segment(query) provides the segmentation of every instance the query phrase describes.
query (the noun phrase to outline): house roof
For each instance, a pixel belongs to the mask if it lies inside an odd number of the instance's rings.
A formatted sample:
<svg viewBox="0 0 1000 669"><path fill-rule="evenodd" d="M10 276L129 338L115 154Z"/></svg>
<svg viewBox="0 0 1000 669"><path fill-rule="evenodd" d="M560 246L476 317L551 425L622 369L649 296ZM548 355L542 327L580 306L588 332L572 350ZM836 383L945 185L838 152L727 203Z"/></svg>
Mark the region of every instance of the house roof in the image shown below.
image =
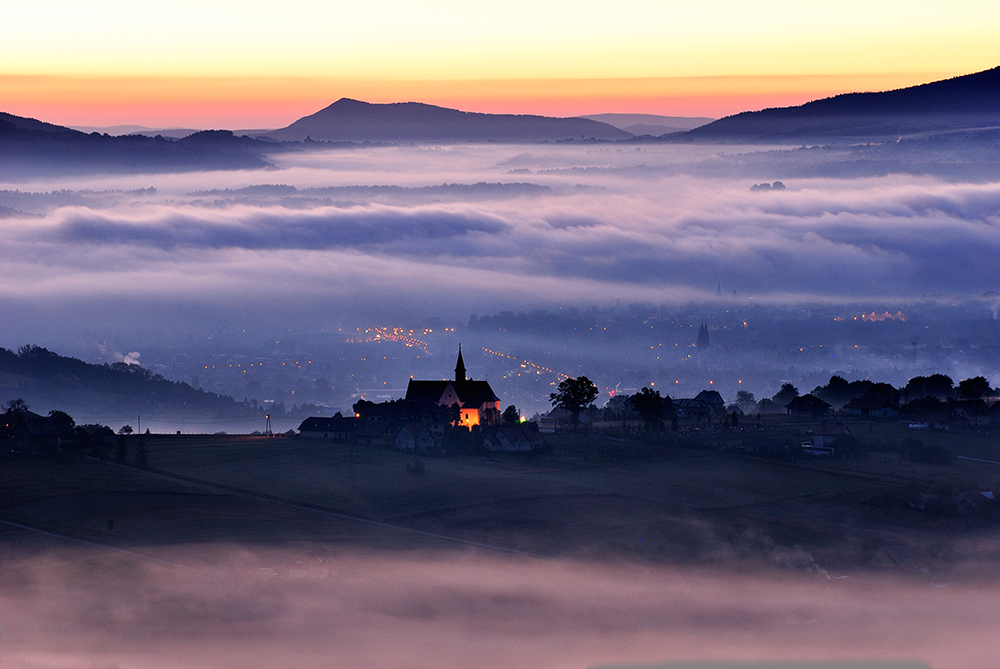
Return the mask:
<svg viewBox="0 0 1000 669"><path fill-rule="evenodd" d="M340 432L353 430L357 421L353 418L346 418L339 414L329 418L323 417L310 417L304 420L300 425L298 429L300 432L304 431L317 432Z"/></svg>
<svg viewBox="0 0 1000 669"><path fill-rule="evenodd" d="M424 434L430 434L430 430L425 425L410 423L402 427L399 434L407 434L414 439L418 439Z"/></svg>
<svg viewBox="0 0 1000 669"><path fill-rule="evenodd" d="M699 408L701 409L710 408L709 404L706 400L699 398L680 398L674 402L674 406L680 409Z"/></svg>
<svg viewBox="0 0 1000 669"><path fill-rule="evenodd" d="M11 424L11 430L34 438L45 438L58 437L65 438L70 436L65 430L61 430L54 420L48 416L44 416L28 411L17 413Z"/></svg>
<svg viewBox="0 0 1000 669"><path fill-rule="evenodd" d="M697 395L695 399L702 400L712 405L723 405L724 401L720 393L714 390L703 390Z"/></svg>
<svg viewBox="0 0 1000 669"><path fill-rule="evenodd" d="M370 437L379 438L395 433L395 427L391 421L385 421L379 420L373 422L367 423L358 427L355 431L356 437Z"/></svg>
<svg viewBox="0 0 1000 669"><path fill-rule="evenodd" d="M810 411L814 410L829 409L832 405L811 394L807 394L795 398L785 405L787 409L796 410L806 410Z"/></svg>
<svg viewBox="0 0 1000 669"><path fill-rule="evenodd" d="M499 426L489 431L488 438L496 438L501 436L505 439L510 442L518 441L522 438L529 442L534 441L534 438L529 430L522 426Z"/></svg>

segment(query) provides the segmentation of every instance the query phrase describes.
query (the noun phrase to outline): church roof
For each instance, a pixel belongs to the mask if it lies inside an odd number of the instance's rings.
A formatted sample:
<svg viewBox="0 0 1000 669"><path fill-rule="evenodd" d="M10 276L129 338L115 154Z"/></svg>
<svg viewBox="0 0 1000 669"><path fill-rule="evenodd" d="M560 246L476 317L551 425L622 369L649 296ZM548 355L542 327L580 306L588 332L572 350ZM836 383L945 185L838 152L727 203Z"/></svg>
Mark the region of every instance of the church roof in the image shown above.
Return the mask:
<svg viewBox="0 0 1000 669"><path fill-rule="evenodd" d="M415 380L411 379L408 385L405 397L407 401L431 401L437 403L443 395L448 384L453 382L445 380Z"/></svg>
<svg viewBox="0 0 1000 669"><path fill-rule="evenodd" d="M438 402L444 394L448 386L451 385L463 406L478 407L487 402L499 402L500 398L496 395L487 381L476 381L472 380L458 381L411 380L408 385L405 400L424 400Z"/></svg>

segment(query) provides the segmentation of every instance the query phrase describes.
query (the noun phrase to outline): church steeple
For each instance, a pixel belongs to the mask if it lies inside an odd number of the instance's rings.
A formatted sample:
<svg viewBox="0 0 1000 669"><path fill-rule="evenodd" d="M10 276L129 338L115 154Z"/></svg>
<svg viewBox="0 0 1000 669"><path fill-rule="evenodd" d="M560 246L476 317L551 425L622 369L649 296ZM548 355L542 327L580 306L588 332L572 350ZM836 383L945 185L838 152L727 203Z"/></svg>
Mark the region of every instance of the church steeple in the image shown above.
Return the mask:
<svg viewBox="0 0 1000 669"><path fill-rule="evenodd" d="M466 379L466 370L461 350L461 344L459 344L459 349L455 372L455 382L464 382Z"/></svg>
<svg viewBox="0 0 1000 669"><path fill-rule="evenodd" d="M707 349L710 344L709 332L707 327L707 323L703 320L698 333L697 340L697 348L701 350Z"/></svg>

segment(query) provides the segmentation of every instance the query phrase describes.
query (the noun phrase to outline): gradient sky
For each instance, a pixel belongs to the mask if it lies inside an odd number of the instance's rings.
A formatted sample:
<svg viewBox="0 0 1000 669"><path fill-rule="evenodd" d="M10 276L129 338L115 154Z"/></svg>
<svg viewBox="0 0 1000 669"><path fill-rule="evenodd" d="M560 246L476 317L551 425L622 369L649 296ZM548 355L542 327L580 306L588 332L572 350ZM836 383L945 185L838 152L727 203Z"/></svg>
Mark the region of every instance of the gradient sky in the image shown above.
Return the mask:
<svg viewBox="0 0 1000 669"><path fill-rule="evenodd" d="M358 3L291 0L281 3L177 0L155 2L40 0L30 3L8 3L3 12L8 29L0 46L0 110L81 126L126 123L204 127L271 127L284 125L345 95L377 102L418 100L475 110L569 115L610 111L716 116L854 90L882 90L985 69L1000 64L996 28L1000 23L1000 4L981 0L957 0L951 3L847 0L836 5L767 0L750 3L728 0L706 4L625 0L614 5L590 1L514 0L501 5L438 0L417 3L389 0Z"/></svg>

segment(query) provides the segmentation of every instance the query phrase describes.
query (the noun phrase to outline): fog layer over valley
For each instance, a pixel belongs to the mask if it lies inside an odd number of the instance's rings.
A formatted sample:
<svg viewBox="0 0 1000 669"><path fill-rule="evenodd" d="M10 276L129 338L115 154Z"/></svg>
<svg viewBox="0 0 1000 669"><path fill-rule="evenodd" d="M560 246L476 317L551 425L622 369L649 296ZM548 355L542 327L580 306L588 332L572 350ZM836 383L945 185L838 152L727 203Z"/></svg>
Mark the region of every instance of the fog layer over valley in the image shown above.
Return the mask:
<svg viewBox="0 0 1000 669"><path fill-rule="evenodd" d="M172 566L87 550L58 550L6 564L0 614L4 621L4 665L27 667L313 667L506 667L513 666L584 667L628 662L645 665L673 660L912 661L905 667L981 668L996 659L990 620L996 594L995 586L952 586L947 589L877 577L831 582L795 575L733 575L707 570L535 560L448 552L338 552L320 560L311 546L300 549L182 547L171 556L184 564Z"/></svg>
<svg viewBox="0 0 1000 669"><path fill-rule="evenodd" d="M603 389L674 383L674 397L720 382L729 402L743 381L759 396L770 395L787 379L807 390L837 372L899 383L918 373L996 376L997 310L1000 193L994 144L963 137L849 147L784 148L610 143L359 147L270 156L279 169L178 174L61 177L0 184L2 347L37 344L95 362L138 361L169 378L255 401L312 402L344 409L366 389L401 390L409 376L448 377L459 340L481 355L469 373L490 376L501 395L532 411L544 408L553 377L537 378L539 388L519 390L497 378L519 373L525 360L566 375L589 373ZM303 367L313 365L295 379L245 377L250 362ZM692 347L700 321L707 320L713 339L712 357L696 361ZM427 346L406 344L369 330L400 327ZM231 367L240 376L226 379L213 371Z"/></svg>

